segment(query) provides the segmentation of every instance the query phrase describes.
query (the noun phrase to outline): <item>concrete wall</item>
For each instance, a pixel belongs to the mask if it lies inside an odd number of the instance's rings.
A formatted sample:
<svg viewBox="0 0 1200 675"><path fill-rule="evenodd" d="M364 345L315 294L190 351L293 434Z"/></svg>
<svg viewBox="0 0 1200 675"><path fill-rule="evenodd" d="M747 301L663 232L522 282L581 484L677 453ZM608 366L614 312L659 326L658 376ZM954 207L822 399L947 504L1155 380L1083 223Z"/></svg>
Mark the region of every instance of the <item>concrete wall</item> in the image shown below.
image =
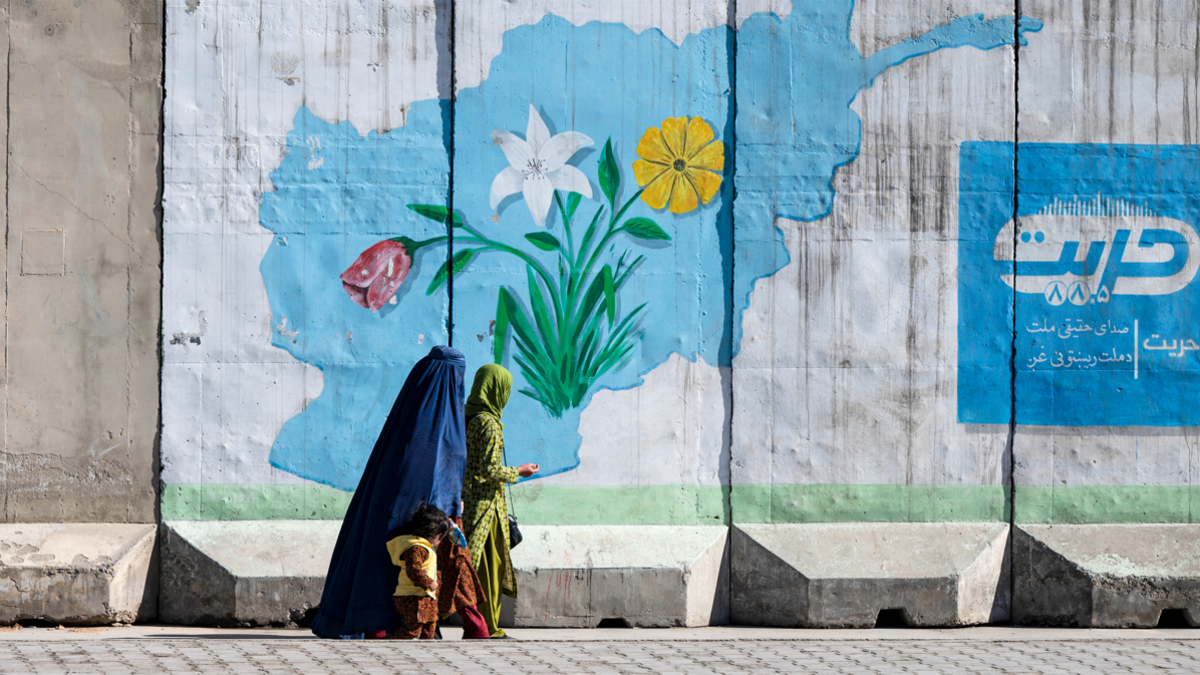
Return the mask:
<svg viewBox="0 0 1200 675"><path fill-rule="evenodd" d="M1045 597L1038 560L1058 557L1085 585L1098 582L1070 541L1158 542L1138 529L1051 534L1036 527L1192 522L1195 337L1189 332L1200 252L1194 163L1200 92L1196 9L1187 3L1021 2L978 0L901 4L879 0L686 0L655 2L393 0L358 5L172 1L167 3L164 212L162 517L166 520L336 519L343 511L385 415L410 366L433 345L452 341L475 367L496 360L514 371L517 392L505 415L509 464L538 461L545 472L513 490L515 511L545 539L522 573L534 578L547 566L589 579L592 556L573 549L630 525L702 529L680 570L703 558L712 592L729 587L732 619L818 625L867 625L893 601L917 624L968 623L1009 618L1100 625L1152 624L1159 609L1200 603L1173 599L1162 569L1128 568L1165 590L1127 619L1083 601L1071 617L1024 613L1020 598ZM654 138L684 124L700 142L681 159L702 163L677 192L656 191ZM373 245L389 250L388 291L368 294L347 270ZM797 548L810 540L832 543L820 555ZM703 614L680 604L672 617ZM702 528L732 525L728 538Z"/></svg>
<svg viewBox="0 0 1200 675"><path fill-rule="evenodd" d="M1030 181L1028 190L1018 190L1018 211L1024 215L1041 211L1054 191L1063 200L1091 201L1097 193L1136 204L1158 220L1169 218L1195 228L1195 144L1200 135L1197 102L1200 66L1196 59L1200 10L1189 3L1083 3L1040 1L1025 5L1047 22L1043 37L1022 51L1019 136L1021 144L1053 144L1018 153L1021 186ZM1191 504L1197 478L1196 418L1191 387L1200 364L1186 349L1161 350L1154 347L1194 338L1196 283L1153 289L1154 295L1114 297L1112 302L1050 313L1045 303L1017 305L1018 335L1038 317L1099 325L1106 321L1128 329L1136 320L1139 345L1131 335L1077 341L1090 351L1112 350L1138 358L1136 379L1127 363L1113 365L1085 390L1089 399L1105 402L1086 417L1077 412L1082 396L1071 402L1066 380L1051 389L1050 397L1069 413L1067 423L1019 425L1014 440L1017 523L1195 523ZM1027 332L1017 344L1018 365L1054 345ZM1063 169L1089 156L1090 170L1064 181ZM1038 396L1023 411L1018 397L1018 417L1044 407L1047 397ZM1197 252L1190 246L1187 271L1191 270ZM1119 154L1110 155L1108 144L1117 144ZM1087 426L1068 423L1081 416ZM1018 374L1018 392L1025 385Z"/></svg>
<svg viewBox="0 0 1200 675"><path fill-rule="evenodd" d="M590 183L573 225L576 248L599 208L612 213L599 183L598 165L608 138L619 169L619 207L636 195L632 166L641 134L675 116L697 117L730 143L727 3L690 3L688 11L642 4L458 3L452 36L448 4L392 2L367 10L291 12L288 6L243 6L168 4L165 214L165 291L163 518L338 518L386 413L411 364L452 333L473 367L493 360L499 286L509 288L525 311L533 312L524 263L516 256L484 251L450 282L425 293L450 250L438 240L420 249L394 302L374 311L353 304L337 278L364 249L389 236L422 240L446 236L444 223L418 216L408 205L448 205L450 152L454 150L454 208L479 235L518 248L558 276L555 259L523 236L542 231L520 197L491 206L488 194L495 176L509 164L490 136L496 128L526 134L532 103L551 131L584 133L590 141L572 159ZM613 327L644 303L624 343L597 377L573 379L574 395L552 403L517 394L508 410L510 462L538 461L547 477L516 492L517 507L530 522L708 524L725 521L729 446L732 246L729 181L707 203L680 217L634 200L620 222L652 217L668 240L615 234L586 281L590 285L607 263L620 276L639 255L645 258L617 288ZM551 81L527 64L573 57L580 62ZM600 40L605 54L628 54L619 66L594 60L577 46ZM513 333L502 360L530 390ZM543 231L566 242L556 206ZM622 112L611 110L613 86L631 92ZM447 101L451 86L458 87L452 133ZM602 339L615 332L600 311ZM323 37L343 25L336 45Z"/></svg>
<svg viewBox="0 0 1200 675"><path fill-rule="evenodd" d="M738 233L743 219L774 217L781 239L770 260L735 267L738 284L754 285L743 319L741 348L734 362L733 511L736 522L777 522L1007 520L1008 424L956 424L958 333L957 292L959 147L964 141L1012 141L1015 82L1012 49L993 49L1003 40L976 27L930 45L926 32L976 10L995 17L1011 10L1007 2L958 2L901 11L886 4L827 3L818 15L789 28L755 16L739 32L739 71L765 69L779 48L814 57L838 77L814 78L810 69L783 72L763 90L740 85L739 120L739 170L770 159L780 145L792 147L797 160L776 164L769 189L751 193L739 177ZM821 115L806 116L804 100L823 99Z"/></svg>
<svg viewBox="0 0 1200 675"><path fill-rule="evenodd" d="M473 365L499 358L518 375L509 415L509 462L537 461L546 469L540 478L515 491L518 509L532 521L550 524L710 524L729 520L730 462L748 520L788 520L751 505L842 488L897 514L893 500L964 504L972 518L1003 519L1006 428L979 430L954 425L953 195L960 141L1011 139L1012 107L990 105L990 95L1012 90L1012 53L995 49L1012 41L1002 4L975 3L895 17L850 3L802 6L743 3L734 35L728 3L506 3L381 5L378 12L258 12L256 7L171 4L168 27L163 513L169 518L337 517L408 366L450 331ZM582 247L589 221L630 202L622 220L647 218L662 236L649 239L618 232L584 284L608 262L615 271L613 334L627 317L631 329L597 378L566 377L571 394L554 402L521 349L544 337L525 267L536 260L545 274L539 295L554 296L560 253L544 251L522 235L546 234L565 248ZM532 105L550 133L574 132L573 177L585 195L567 233L560 208L536 215L519 194L492 205L492 180L508 165L494 146L493 129L526 135ZM673 212L638 199L634 166L643 134L672 117L697 118L722 145L708 202ZM424 293L450 248L441 240L413 252L413 270L389 305L375 311L352 304L336 279L365 248L386 237L445 238L445 226L404 208L453 202L467 229L457 231L456 256L472 255L465 268L431 293ZM856 381L839 406L898 398L875 417L794 416L796 379L815 365L828 379L827 390L846 372ZM854 230L838 236L851 223L873 237L857 246L864 259L840 268L849 287L794 277L789 248L814 235L814 256L837 256L832 241L855 242ZM830 184L838 167L875 172L887 153L905 152L890 193L858 177L854 191ZM808 321L825 334L822 351L847 343L836 368L806 361L804 332L785 325ZM790 456L796 430L829 428L805 461L818 466L810 476ZM504 314L528 313L529 337L515 318L497 350L495 331L502 287L514 303ZM849 295L862 301L858 311L888 320L857 325L826 320ZM609 142L617 178L612 206L601 182L599 169ZM774 289L821 286L829 292L804 307ZM885 428L886 448L847 449L862 433ZM954 506L928 506L916 519L967 517ZM731 424L735 404L776 412ZM823 508L800 519L877 518ZM912 93L936 78L942 85L937 99ZM338 43L307 42L345 24ZM900 493L879 486L941 487ZM446 96L457 86L452 127ZM799 67L821 63L824 80ZM893 283L892 272L906 271L907 285Z"/></svg>
<svg viewBox="0 0 1200 675"><path fill-rule="evenodd" d="M0 51L8 74L4 115L6 214L3 305L6 329L4 333L3 443L0 464L5 497L1 517L6 522L91 522L146 523L155 521L158 412L158 334L161 278L157 207L160 148L162 12L158 2L78 2L61 1L0 5Z"/></svg>
<svg viewBox="0 0 1200 675"><path fill-rule="evenodd" d="M898 8L887 2L482 2L445 0L359 6L169 2L166 50L162 513L164 520L337 519L409 366L434 344L453 340L475 366L495 359L515 371L518 393L507 413L509 462L539 461L545 473L514 490L514 507L540 543L514 558L529 585L552 579L510 614L516 622L586 625L617 611L646 626L726 620L806 625L872 625L879 610L900 606L911 623L939 625L1005 620L1093 625L1153 625L1162 609L1183 607L1200 618L1200 600L1190 595L1192 528L1191 296L1200 239L1191 202L1198 85L1194 7L1034 2L1014 26L1011 3L973 0ZM655 151L641 141L678 120L712 143L699 195L636 193ZM354 303L356 278L338 278L375 245L397 248L398 290ZM624 525L667 527L654 535L679 545L661 560L611 551L608 543ZM527 138L563 143L546 176L562 202L514 171ZM677 594L632 597L595 580L612 576L596 565L617 565L621 579L682 578ZM281 580L304 590L293 605L212 619L252 623L305 614L317 585ZM35 232L22 247L21 274L44 276L53 233ZM182 525L168 525L169 555L219 559ZM562 579L588 580L588 598L566 608ZM454 256L452 279L437 273Z"/></svg>
<svg viewBox="0 0 1200 675"><path fill-rule="evenodd" d="M1010 6L981 0L899 10L868 2L802 3L730 3L398 2L351 8L198 3L168 2L165 158L163 511L165 519L337 518L406 371L431 345L452 339L474 366L498 359L516 373L518 391L507 414L509 462L538 461L545 473L516 490L517 510L536 524L702 524L735 521L1008 520L1009 425L958 423L958 162L963 142L1013 142L1016 104ZM545 382L532 351L583 353L587 337L559 345L537 316L554 323L561 262L567 279L592 217L628 203L621 222L649 223L654 234L615 233L571 300L579 305L606 262L614 272L613 316L596 309L599 340L630 327L593 378L578 364ZM695 118L722 146L707 203L673 209L638 199L634 166L643 134L677 117ZM565 158L581 199L567 233L560 210L509 189L492 201L493 181L509 165L495 132L526 136L533 106L538 123L578 144ZM413 268L388 304L366 309L353 303L338 278L366 248L386 238L407 238ZM465 266L447 282L430 287L450 252L445 223L421 216L412 206L449 207L465 225L455 229L454 253ZM608 142L615 179L600 179Z"/></svg>
<svg viewBox="0 0 1200 675"><path fill-rule="evenodd" d="M253 624L304 617L318 597L327 534L314 534L309 558L280 562L266 542L311 530L299 521L340 518L385 415L411 366L434 345L453 341L473 367L497 360L514 371L517 393L505 415L509 463L540 462L543 474L513 489L514 506L532 539L514 558L527 592L512 621L585 626L618 613L643 626L730 620L801 625L872 625L879 610L900 607L912 624L945 625L1005 620L1086 625L1154 625L1163 609L1183 608L1200 625L1200 524L1195 524L1196 273L1199 269L1200 10L1189 2L1025 0L1017 25L1012 1L756 0L380 0L372 2L72 2L0 3L0 54L6 69L4 207L2 520L49 525L0 533L1 581L79 574L97 589L71 610L31 595L11 615L94 622L155 614L154 534L139 524L165 520L164 553L267 598L284 586L290 600L258 606L216 596L211 621ZM393 250L394 291L364 297L345 273L366 250L380 244ZM690 130L690 181L669 192L651 163L675 160L652 142L675 123ZM225 566L210 531L248 532L245 568ZM187 606L193 584L180 576L162 592L169 611ZM525 143L544 137L535 153L545 174L526 177ZM115 523L106 539L62 523ZM120 563L76 566L70 552ZM658 548L624 549L642 531Z"/></svg>
<svg viewBox="0 0 1200 675"><path fill-rule="evenodd" d="M415 179L423 202L446 201L447 182L439 83L449 84L449 71L439 71L439 37L447 30L432 2L377 4L368 9L316 4L299 13L291 2L221 5L180 1L168 3L167 88L173 92L165 109L164 247L173 263L164 272L165 306L163 504L163 518L340 517L349 496L300 477L307 462L323 467L351 488L371 446L369 425L379 425L414 358L391 350L401 329L412 350L446 342L446 298L424 302L419 316L396 314L389 325L373 314L374 326L354 326L318 341L313 328L354 310L336 278L360 251L390 233L391 220L410 213L386 194L408 180L396 165L390 172L356 164L348 176L347 152L399 152L392 131L419 120L416 144L405 146L441 164ZM349 378L344 388L361 396L350 424L310 430L300 412L338 416L340 387L325 381L342 374ZM373 189L362 205L349 208L336 195L349 186ZM428 284L435 262L413 272L412 283ZM305 206L307 187L320 186L322 206ZM273 467L270 457L277 443L291 472ZM269 298L267 283L279 283L280 293ZM290 183L271 172L292 171ZM303 230L306 220L318 223L311 234ZM434 101L414 112L413 102Z"/></svg>

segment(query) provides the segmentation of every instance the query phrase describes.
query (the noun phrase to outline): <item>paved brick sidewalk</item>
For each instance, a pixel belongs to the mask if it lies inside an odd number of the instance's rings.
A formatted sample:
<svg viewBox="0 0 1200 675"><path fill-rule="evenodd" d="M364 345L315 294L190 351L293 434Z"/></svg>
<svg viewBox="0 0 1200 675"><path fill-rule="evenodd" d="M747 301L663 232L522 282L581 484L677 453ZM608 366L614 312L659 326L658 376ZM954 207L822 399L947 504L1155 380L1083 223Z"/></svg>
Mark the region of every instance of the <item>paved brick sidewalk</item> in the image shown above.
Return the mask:
<svg viewBox="0 0 1200 675"><path fill-rule="evenodd" d="M578 673L582 674L673 673L731 675L751 673L1200 673L1200 640L1013 641L791 641L767 640L578 642L526 642L466 643L449 641L420 643L239 639L180 639L176 640L122 640L6 641L0 644L0 673L70 673L116 675L127 673L263 673L272 674L353 673Z"/></svg>

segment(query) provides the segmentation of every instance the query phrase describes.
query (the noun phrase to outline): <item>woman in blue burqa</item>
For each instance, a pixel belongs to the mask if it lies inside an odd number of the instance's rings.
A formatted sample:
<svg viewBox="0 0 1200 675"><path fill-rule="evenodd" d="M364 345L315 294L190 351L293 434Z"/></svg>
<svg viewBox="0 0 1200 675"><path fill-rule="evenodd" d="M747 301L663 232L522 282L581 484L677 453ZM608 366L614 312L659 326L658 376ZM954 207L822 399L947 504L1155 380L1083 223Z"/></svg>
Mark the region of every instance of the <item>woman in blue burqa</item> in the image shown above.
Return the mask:
<svg viewBox="0 0 1200 675"><path fill-rule="evenodd" d="M449 347L437 346L414 366L400 392L378 438L347 511L332 556L320 606L311 625L312 632L323 638L356 637L380 637L391 634L399 626L391 595L397 584L397 573L386 544L407 522L415 509L424 502L438 507L460 526L437 549L438 613L442 618L457 611L465 621L464 637L488 637L475 606L484 597L461 532L461 493L466 457L464 410L464 384L465 360L461 352ZM473 618L479 617L479 629L472 632Z"/></svg>

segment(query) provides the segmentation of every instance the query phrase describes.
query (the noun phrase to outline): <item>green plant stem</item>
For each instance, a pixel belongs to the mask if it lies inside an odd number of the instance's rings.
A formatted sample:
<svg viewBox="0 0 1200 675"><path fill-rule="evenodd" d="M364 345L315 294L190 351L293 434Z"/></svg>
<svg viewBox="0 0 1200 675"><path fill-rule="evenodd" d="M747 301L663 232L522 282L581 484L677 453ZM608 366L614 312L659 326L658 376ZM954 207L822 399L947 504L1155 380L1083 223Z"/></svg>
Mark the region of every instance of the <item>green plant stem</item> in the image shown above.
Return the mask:
<svg viewBox="0 0 1200 675"><path fill-rule="evenodd" d="M610 204L610 209L614 214L608 225L606 233L597 247L593 249L592 254L587 265L579 277L582 289L583 281L587 279L591 269L599 258L605 247L620 230L615 225L618 217L628 209L635 199L639 197L642 191L640 189L631 199L627 201L619 211L613 210L616 204ZM576 312L579 308L576 304L584 298L585 293L576 297L572 297L565 322L560 323L559 333L563 336L575 335L580 317L576 317ZM586 251L580 251L581 255Z"/></svg>
<svg viewBox="0 0 1200 675"><path fill-rule="evenodd" d="M605 234L598 246L594 249L590 258L581 275L581 279L586 279L605 246L611 241L614 236L620 232L620 228L616 228L616 223L620 216L624 214L636 199L641 195L644 190L638 190L622 207L619 211L614 211Z"/></svg>
<svg viewBox="0 0 1200 675"><path fill-rule="evenodd" d="M595 233L594 229L604 211L603 205L597 211L588 227L575 261L575 270L581 265L585 256L589 249L591 241L594 237Z"/></svg>
<svg viewBox="0 0 1200 675"><path fill-rule="evenodd" d="M563 204L561 200L559 191L555 190L555 199L562 217L564 229L568 244L568 262L571 263L573 272L573 266L574 250L571 224Z"/></svg>
<svg viewBox="0 0 1200 675"><path fill-rule="evenodd" d="M567 254L562 253L561 242L558 249L559 256L566 257L568 265L568 273L565 278L561 273L562 266L560 261L560 292L563 297L569 299L573 290L573 281L575 277L576 267L574 259L574 251L572 226L573 214L569 217L560 196L560 192L556 189L554 195L561 215L568 248ZM562 326L560 321L559 330Z"/></svg>
<svg viewBox="0 0 1200 675"><path fill-rule="evenodd" d="M643 193L645 188L642 188L637 191L622 207L612 218L612 222L615 222L620 219L638 197Z"/></svg>
<svg viewBox="0 0 1200 675"><path fill-rule="evenodd" d="M463 223L462 227L474 236L456 237L456 242L462 242L480 245L480 250L494 250L508 253L517 257L534 269L537 274L546 282L557 314L561 317L564 309L558 289L554 286L551 276L537 260L520 250L489 238ZM411 255L421 248L447 241L449 237L444 235L440 235L429 239L420 241L412 241L412 248L407 252ZM401 238L392 238L393 241L401 241Z"/></svg>
<svg viewBox="0 0 1200 675"><path fill-rule="evenodd" d="M417 241L413 240L409 240L412 245L411 250L407 251L410 255L421 248L443 242L448 241L449 237L445 235L441 235L425 240ZM456 240L463 241L474 243L485 244L489 242L473 237L462 237ZM389 239L392 241L402 242L405 237L394 237Z"/></svg>
<svg viewBox="0 0 1200 675"><path fill-rule="evenodd" d="M483 235L470 226L463 223L462 227L472 234L482 246L482 250L495 250L504 252L514 255L530 266L546 283L558 316L562 316L563 306L558 290L553 282L552 278L539 261L533 258L526 253L513 247L491 239ZM464 238L462 240L467 241L471 238ZM460 239L456 237L456 241Z"/></svg>
<svg viewBox="0 0 1200 675"><path fill-rule="evenodd" d="M625 367L634 351L637 321L645 308L644 302L623 317L616 317L616 293L643 259L642 255L628 261L626 250L611 270L607 262L590 284L586 283L616 237L626 230L620 220L644 192L639 190L618 208L615 197L598 208L577 251L574 243L573 214L568 214L562 194L556 189L554 196L562 217L565 240L556 247L559 258L557 281L541 261L525 251L490 238L456 217L453 224L465 234L454 239L474 248L474 252L495 251L512 255L527 265L530 320L507 288L501 286L501 302L508 302L506 312L514 332L514 361L520 366L533 390L520 391L538 401L555 417L580 404L594 382L612 369ZM447 242L447 235L420 241L403 238L411 253L425 246ZM603 236L595 236L606 207L609 217Z"/></svg>

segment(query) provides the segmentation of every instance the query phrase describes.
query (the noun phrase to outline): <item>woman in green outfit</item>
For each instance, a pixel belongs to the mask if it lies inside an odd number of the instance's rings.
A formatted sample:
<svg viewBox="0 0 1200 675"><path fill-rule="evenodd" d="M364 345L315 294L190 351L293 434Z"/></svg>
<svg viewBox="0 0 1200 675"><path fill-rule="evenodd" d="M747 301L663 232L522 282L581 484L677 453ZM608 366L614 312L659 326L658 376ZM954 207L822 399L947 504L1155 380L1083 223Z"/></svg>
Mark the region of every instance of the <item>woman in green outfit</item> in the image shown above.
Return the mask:
<svg viewBox="0 0 1200 675"><path fill-rule="evenodd" d="M487 597L480 600L477 608L483 616L492 639L506 636L498 626L502 594L517 598L516 582L510 559L510 541L504 484L517 482L519 477L530 477L540 469L537 464L523 464L515 468L504 466L502 460L504 447L501 417L512 387L512 376L504 367L489 363L478 370L465 409L467 424L467 458L463 488L464 510L463 523L474 565Z"/></svg>

